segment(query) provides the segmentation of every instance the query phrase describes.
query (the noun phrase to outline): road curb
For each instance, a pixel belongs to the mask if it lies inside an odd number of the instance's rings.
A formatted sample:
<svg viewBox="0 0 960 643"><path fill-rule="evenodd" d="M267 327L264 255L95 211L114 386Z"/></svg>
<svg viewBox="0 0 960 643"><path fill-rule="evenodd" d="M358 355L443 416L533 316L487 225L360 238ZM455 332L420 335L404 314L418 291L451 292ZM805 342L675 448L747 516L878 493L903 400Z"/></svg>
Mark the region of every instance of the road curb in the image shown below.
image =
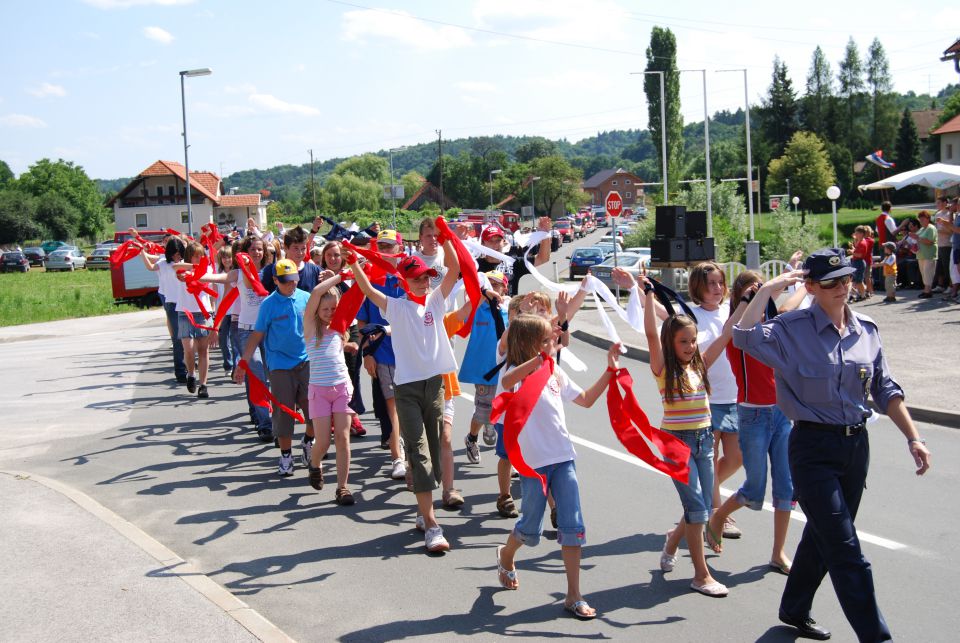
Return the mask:
<svg viewBox="0 0 960 643"><path fill-rule="evenodd" d="M269 620L161 543L142 530L82 492L55 480L27 472L12 470L0 470L0 474L8 475L17 479L34 481L66 497L83 509L111 527L166 568L162 572L167 576L175 576L216 605L259 640L271 643L289 643L295 641Z"/></svg>
<svg viewBox="0 0 960 643"><path fill-rule="evenodd" d="M960 413L945 410L906 403L913 420L951 428L960 429ZM582 330L575 330L572 334L575 338L605 350L610 346L610 339ZM640 361L649 362L649 353L648 349L634 346L624 343L627 357ZM871 401L871 406L878 410L875 404Z"/></svg>

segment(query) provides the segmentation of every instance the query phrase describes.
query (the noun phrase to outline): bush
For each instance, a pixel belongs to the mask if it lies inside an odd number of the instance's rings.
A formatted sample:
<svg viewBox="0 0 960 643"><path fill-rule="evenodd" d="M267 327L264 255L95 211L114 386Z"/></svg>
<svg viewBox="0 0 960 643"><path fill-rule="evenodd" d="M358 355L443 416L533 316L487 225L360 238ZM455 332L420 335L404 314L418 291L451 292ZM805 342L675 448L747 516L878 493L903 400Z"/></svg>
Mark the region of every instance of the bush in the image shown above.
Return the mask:
<svg viewBox="0 0 960 643"><path fill-rule="evenodd" d="M817 225L812 221L802 226L800 215L792 212L784 205L769 215L771 223L762 233L760 250L762 261L777 259L786 261L797 250L802 250L807 254L821 247L822 243L819 237Z"/></svg>

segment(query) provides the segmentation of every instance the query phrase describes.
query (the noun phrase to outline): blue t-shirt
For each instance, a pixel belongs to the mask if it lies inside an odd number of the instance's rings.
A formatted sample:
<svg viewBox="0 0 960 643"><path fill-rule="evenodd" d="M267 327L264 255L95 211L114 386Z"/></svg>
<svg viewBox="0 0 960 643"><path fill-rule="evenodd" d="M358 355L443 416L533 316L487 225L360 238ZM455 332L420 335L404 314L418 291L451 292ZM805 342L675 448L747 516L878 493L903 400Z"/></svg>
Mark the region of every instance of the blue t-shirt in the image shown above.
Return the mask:
<svg viewBox="0 0 960 643"><path fill-rule="evenodd" d="M493 313L488 302L484 301L480 305L474 318L470 335L458 377L461 382L491 386L495 386L499 378L499 371L489 380L485 380L483 376L496 366L497 341L496 328ZM505 327L507 323L507 311L501 307L500 311Z"/></svg>
<svg viewBox="0 0 960 643"><path fill-rule="evenodd" d="M309 294L319 283L320 268L311 261L305 261L299 272L299 277L297 288L306 292ZM276 289L276 285L274 281L275 271L275 263L265 265L261 272L261 281L265 288L269 293L273 293Z"/></svg>
<svg viewBox="0 0 960 643"><path fill-rule="evenodd" d="M290 370L308 359L304 339L303 316L310 295L301 290L295 289L292 296L286 297L276 290L263 300L260 306L254 330L263 333L266 350L266 360L271 370Z"/></svg>
<svg viewBox="0 0 960 643"><path fill-rule="evenodd" d="M387 327L390 323L383 317L379 308L368 299L364 299L356 318L361 322L361 327L366 324L379 324ZM388 365L395 365L396 361L392 345L392 339L388 334L377 348L373 355L376 362ZM391 275L387 275L385 284L383 286L372 284L374 288L388 297L405 297L405 292L399 284L398 277Z"/></svg>

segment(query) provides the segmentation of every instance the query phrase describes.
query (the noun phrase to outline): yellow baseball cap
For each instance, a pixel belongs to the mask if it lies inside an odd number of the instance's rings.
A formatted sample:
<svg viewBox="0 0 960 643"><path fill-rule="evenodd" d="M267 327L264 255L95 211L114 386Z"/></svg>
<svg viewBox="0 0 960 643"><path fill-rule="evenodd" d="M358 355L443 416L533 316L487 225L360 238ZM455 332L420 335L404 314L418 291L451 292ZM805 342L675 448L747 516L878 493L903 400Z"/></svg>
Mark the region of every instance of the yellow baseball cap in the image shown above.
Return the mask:
<svg viewBox="0 0 960 643"><path fill-rule="evenodd" d="M299 279L299 272L295 263L288 259L280 259L275 266L275 275L279 282L297 282Z"/></svg>
<svg viewBox="0 0 960 643"><path fill-rule="evenodd" d="M498 271L490 271L485 273L489 280L494 280L498 281L504 284L508 284L505 276L502 272Z"/></svg>
<svg viewBox="0 0 960 643"><path fill-rule="evenodd" d="M377 243L390 243L399 245L403 242L401 234L394 230L382 230L377 237Z"/></svg>

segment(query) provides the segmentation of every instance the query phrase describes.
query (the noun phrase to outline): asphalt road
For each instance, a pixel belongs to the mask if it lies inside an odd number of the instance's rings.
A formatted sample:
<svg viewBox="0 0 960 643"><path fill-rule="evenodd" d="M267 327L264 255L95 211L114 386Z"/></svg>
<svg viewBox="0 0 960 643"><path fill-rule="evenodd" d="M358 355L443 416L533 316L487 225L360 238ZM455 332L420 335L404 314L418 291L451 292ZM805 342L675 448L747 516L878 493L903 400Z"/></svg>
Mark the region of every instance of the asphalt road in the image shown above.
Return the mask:
<svg viewBox="0 0 960 643"><path fill-rule="evenodd" d="M772 513L742 510L736 515L745 537L727 542L723 555L708 557L716 577L732 589L729 597L717 601L688 590L692 565L684 553L674 573L663 575L657 566L665 532L680 515L679 501L671 482L628 456L612 434L603 398L591 410L569 407L568 423L575 440L588 543L584 550L582 588L602 616L583 624L566 615L560 606L566 582L552 530L538 547L520 550L520 592L501 591L495 573L495 551L514 523L496 516L495 455L484 446L481 465L467 465L461 444L473 405L465 398L456 401L456 479L468 502L459 512L438 511L452 550L443 556L428 556L414 524L413 498L400 483L387 479L387 458L375 433L352 444L351 484L359 499L352 509L334 505L332 484L319 493L309 488L304 468L287 480L276 477L276 449L260 444L245 423L246 410L240 390L220 375L211 379L211 400L199 401L171 382L161 313L154 311L98 320L39 325L0 339L6 367L0 374L0 401L5 409L0 468L23 470L56 479L81 490L148 533L299 640L369 641L410 638L492 640L503 636L732 641L793 641L791 630L780 626L775 616L784 578L766 570L772 534ZM917 479L903 439L888 420L871 424L872 468L858 523L867 557L872 561L881 606L897 640L954 641L960 624L954 592L953 539L960 529L955 513L960 431L924 425L921 429L933 452L933 470ZM813 614L841 641L854 640L828 583L820 590ZM637 396L653 422L660 420L660 403L646 363L624 360L634 375ZM591 370L574 378L584 386L605 367L602 350L575 341L572 348ZM794 549L803 523L793 520L787 551ZM739 476L725 485L735 489Z"/></svg>

